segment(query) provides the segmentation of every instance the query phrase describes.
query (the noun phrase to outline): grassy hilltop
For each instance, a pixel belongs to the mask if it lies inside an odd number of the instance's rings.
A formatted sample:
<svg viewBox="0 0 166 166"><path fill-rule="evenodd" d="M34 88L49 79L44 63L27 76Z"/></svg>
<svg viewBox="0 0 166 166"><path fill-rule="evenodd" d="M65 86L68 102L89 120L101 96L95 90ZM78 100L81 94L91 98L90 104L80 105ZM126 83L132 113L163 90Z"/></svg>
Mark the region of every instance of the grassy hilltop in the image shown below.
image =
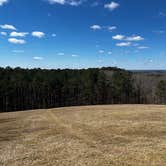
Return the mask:
<svg viewBox="0 0 166 166"><path fill-rule="evenodd" d="M115 105L111 106L97 106L75 107L60 108L48 110L29 111L23 112L2 113L0 117L0 165L13 166L49 166L53 165L60 166L72 166L76 165L83 166L112 166L110 165L125 166L132 165L145 166L149 165L153 166L160 165L164 166L166 162L166 106L144 105Z"/></svg>

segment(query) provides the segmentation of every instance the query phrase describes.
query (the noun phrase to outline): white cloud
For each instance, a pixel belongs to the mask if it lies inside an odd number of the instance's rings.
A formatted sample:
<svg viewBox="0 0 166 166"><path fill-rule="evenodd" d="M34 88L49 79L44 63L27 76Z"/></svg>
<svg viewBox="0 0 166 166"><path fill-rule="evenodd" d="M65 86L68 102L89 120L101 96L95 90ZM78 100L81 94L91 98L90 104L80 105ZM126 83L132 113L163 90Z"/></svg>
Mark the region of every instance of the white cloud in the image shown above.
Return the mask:
<svg viewBox="0 0 166 166"><path fill-rule="evenodd" d="M134 50L134 53L139 53L139 50Z"/></svg>
<svg viewBox="0 0 166 166"><path fill-rule="evenodd" d="M132 37L128 37L124 40L131 41L140 41L144 40L144 38L140 36L130 36Z"/></svg>
<svg viewBox="0 0 166 166"><path fill-rule="evenodd" d="M112 39L117 40L122 40L126 37L123 35L116 35L112 37Z"/></svg>
<svg viewBox="0 0 166 166"><path fill-rule="evenodd" d="M147 59L146 61L145 59L144 65L149 65L153 63L153 59Z"/></svg>
<svg viewBox="0 0 166 166"><path fill-rule="evenodd" d="M4 25L0 25L0 28L5 29L12 30L16 30L16 29L13 25L5 24Z"/></svg>
<svg viewBox="0 0 166 166"><path fill-rule="evenodd" d="M112 2L104 5L104 7L110 10L111 11L112 11L120 6L118 3L112 1Z"/></svg>
<svg viewBox="0 0 166 166"><path fill-rule="evenodd" d="M99 5L99 2L94 2L90 5L93 7L95 7Z"/></svg>
<svg viewBox="0 0 166 166"><path fill-rule="evenodd" d="M99 50L99 53L102 54L106 51L103 50Z"/></svg>
<svg viewBox="0 0 166 166"><path fill-rule="evenodd" d="M7 33L5 32L0 32L1 35L6 36L7 36Z"/></svg>
<svg viewBox="0 0 166 166"><path fill-rule="evenodd" d="M151 59L149 59L149 62L152 63L154 61Z"/></svg>
<svg viewBox="0 0 166 166"><path fill-rule="evenodd" d="M13 38L9 38L8 40L10 43L17 44L25 44L27 42L25 40Z"/></svg>
<svg viewBox="0 0 166 166"><path fill-rule="evenodd" d="M152 33L160 34L164 34L166 32L163 30L155 30L151 32L154 32Z"/></svg>
<svg viewBox="0 0 166 166"><path fill-rule="evenodd" d="M74 54L72 54L72 57L78 57L78 55Z"/></svg>
<svg viewBox="0 0 166 166"><path fill-rule="evenodd" d="M50 17L53 15L50 13L48 13L47 16Z"/></svg>
<svg viewBox="0 0 166 166"><path fill-rule="evenodd" d="M103 28L99 25L92 25L90 28L94 30L101 30Z"/></svg>
<svg viewBox="0 0 166 166"><path fill-rule="evenodd" d="M0 6L1 6L8 2L8 0L0 0Z"/></svg>
<svg viewBox="0 0 166 166"><path fill-rule="evenodd" d="M64 56L62 55L66 55L62 52L59 52L57 55Z"/></svg>
<svg viewBox="0 0 166 166"><path fill-rule="evenodd" d="M159 16L166 17L166 13L164 12L159 12Z"/></svg>
<svg viewBox="0 0 166 166"><path fill-rule="evenodd" d="M11 38L12 37L24 37L30 33L26 32L14 32L16 31L10 33Z"/></svg>
<svg viewBox="0 0 166 166"><path fill-rule="evenodd" d="M112 37L112 39L117 40L121 40L133 42L136 41L140 41L144 40L144 38L140 36L134 36L126 37L123 35L116 35Z"/></svg>
<svg viewBox="0 0 166 166"><path fill-rule="evenodd" d="M117 43L116 46L122 47L126 47L131 45L131 42L120 42L122 43Z"/></svg>
<svg viewBox="0 0 166 166"><path fill-rule="evenodd" d="M133 43L133 47L134 46L136 47L140 45L137 43Z"/></svg>
<svg viewBox="0 0 166 166"><path fill-rule="evenodd" d="M12 50L13 53L24 53L24 50Z"/></svg>
<svg viewBox="0 0 166 166"><path fill-rule="evenodd" d="M66 1L64 0L48 0L50 3L51 4L57 3L62 5L65 4Z"/></svg>
<svg viewBox="0 0 166 166"><path fill-rule="evenodd" d="M109 26L108 29L109 31L113 31L114 30L118 28L115 26Z"/></svg>
<svg viewBox="0 0 166 166"><path fill-rule="evenodd" d="M32 58L35 60L43 60L45 58L42 57L36 56Z"/></svg>
<svg viewBox="0 0 166 166"><path fill-rule="evenodd" d="M65 5L78 6L82 4L84 0L49 0L47 1L51 4L56 4Z"/></svg>
<svg viewBox="0 0 166 166"><path fill-rule="evenodd" d="M150 47L144 46L140 46L136 48L140 49L148 49Z"/></svg>
<svg viewBox="0 0 166 166"><path fill-rule="evenodd" d="M103 60L99 59L98 62L99 63L103 63Z"/></svg>
<svg viewBox="0 0 166 166"><path fill-rule="evenodd" d="M106 29L110 31L110 32L118 28L115 26L101 26L96 24L89 27L92 28L90 29L97 30Z"/></svg>
<svg viewBox="0 0 166 166"><path fill-rule="evenodd" d="M53 33L51 36L54 37L58 36L57 35Z"/></svg>
<svg viewBox="0 0 166 166"><path fill-rule="evenodd" d="M45 33L43 32L38 31L34 31L33 33L32 31L32 36L39 38L41 38L45 36Z"/></svg>
<svg viewBox="0 0 166 166"><path fill-rule="evenodd" d="M76 0L78 1L74 0L72 0L68 2L67 3L72 6L77 6L81 5L83 1L79 0L81 1Z"/></svg>
<svg viewBox="0 0 166 166"><path fill-rule="evenodd" d="M109 50L108 55L111 55L113 53L110 51Z"/></svg>

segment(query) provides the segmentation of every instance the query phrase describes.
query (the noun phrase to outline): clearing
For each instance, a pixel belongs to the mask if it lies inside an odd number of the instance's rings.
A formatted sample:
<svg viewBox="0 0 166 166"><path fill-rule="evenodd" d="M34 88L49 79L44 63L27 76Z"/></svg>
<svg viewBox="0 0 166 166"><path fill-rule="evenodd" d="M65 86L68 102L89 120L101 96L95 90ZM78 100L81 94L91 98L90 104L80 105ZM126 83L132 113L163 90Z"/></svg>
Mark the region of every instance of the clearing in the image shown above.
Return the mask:
<svg viewBox="0 0 166 166"><path fill-rule="evenodd" d="M146 105L108 105L106 106L95 106L75 107L59 108L47 110L40 110L20 112L4 113L0 113L0 166L135 166L162 166L166 165L166 106Z"/></svg>

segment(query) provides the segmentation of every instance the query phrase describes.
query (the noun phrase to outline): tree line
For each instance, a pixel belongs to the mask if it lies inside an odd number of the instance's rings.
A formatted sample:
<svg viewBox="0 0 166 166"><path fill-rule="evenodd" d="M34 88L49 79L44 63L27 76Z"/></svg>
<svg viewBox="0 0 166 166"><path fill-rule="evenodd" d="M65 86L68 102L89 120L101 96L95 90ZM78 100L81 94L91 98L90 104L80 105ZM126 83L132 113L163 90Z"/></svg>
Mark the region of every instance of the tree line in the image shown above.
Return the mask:
<svg viewBox="0 0 166 166"><path fill-rule="evenodd" d="M104 68L81 69L79 70L66 69L62 70L58 69L57 70L35 69L29 69L13 68L8 67L4 68L0 68L0 111L5 112L21 110L28 110L46 108L60 107L69 106L92 105L101 104L144 104L148 103L146 96L143 89L138 85L136 85L131 72L124 70L110 67ZM166 80L162 80L156 88L156 100L158 104L166 104Z"/></svg>

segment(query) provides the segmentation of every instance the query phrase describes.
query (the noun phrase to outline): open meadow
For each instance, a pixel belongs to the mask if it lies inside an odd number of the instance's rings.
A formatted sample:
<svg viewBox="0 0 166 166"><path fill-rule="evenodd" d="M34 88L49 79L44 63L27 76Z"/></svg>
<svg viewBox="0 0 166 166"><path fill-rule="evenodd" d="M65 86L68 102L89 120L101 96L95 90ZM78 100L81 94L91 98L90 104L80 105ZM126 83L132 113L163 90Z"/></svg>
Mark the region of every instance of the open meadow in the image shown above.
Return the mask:
<svg viewBox="0 0 166 166"><path fill-rule="evenodd" d="M146 105L104 105L102 106L95 106L73 107L60 108L45 110L38 110L21 112L3 113L0 114L0 166L134 166L162 166L166 165L166 106Z"/></svg>

